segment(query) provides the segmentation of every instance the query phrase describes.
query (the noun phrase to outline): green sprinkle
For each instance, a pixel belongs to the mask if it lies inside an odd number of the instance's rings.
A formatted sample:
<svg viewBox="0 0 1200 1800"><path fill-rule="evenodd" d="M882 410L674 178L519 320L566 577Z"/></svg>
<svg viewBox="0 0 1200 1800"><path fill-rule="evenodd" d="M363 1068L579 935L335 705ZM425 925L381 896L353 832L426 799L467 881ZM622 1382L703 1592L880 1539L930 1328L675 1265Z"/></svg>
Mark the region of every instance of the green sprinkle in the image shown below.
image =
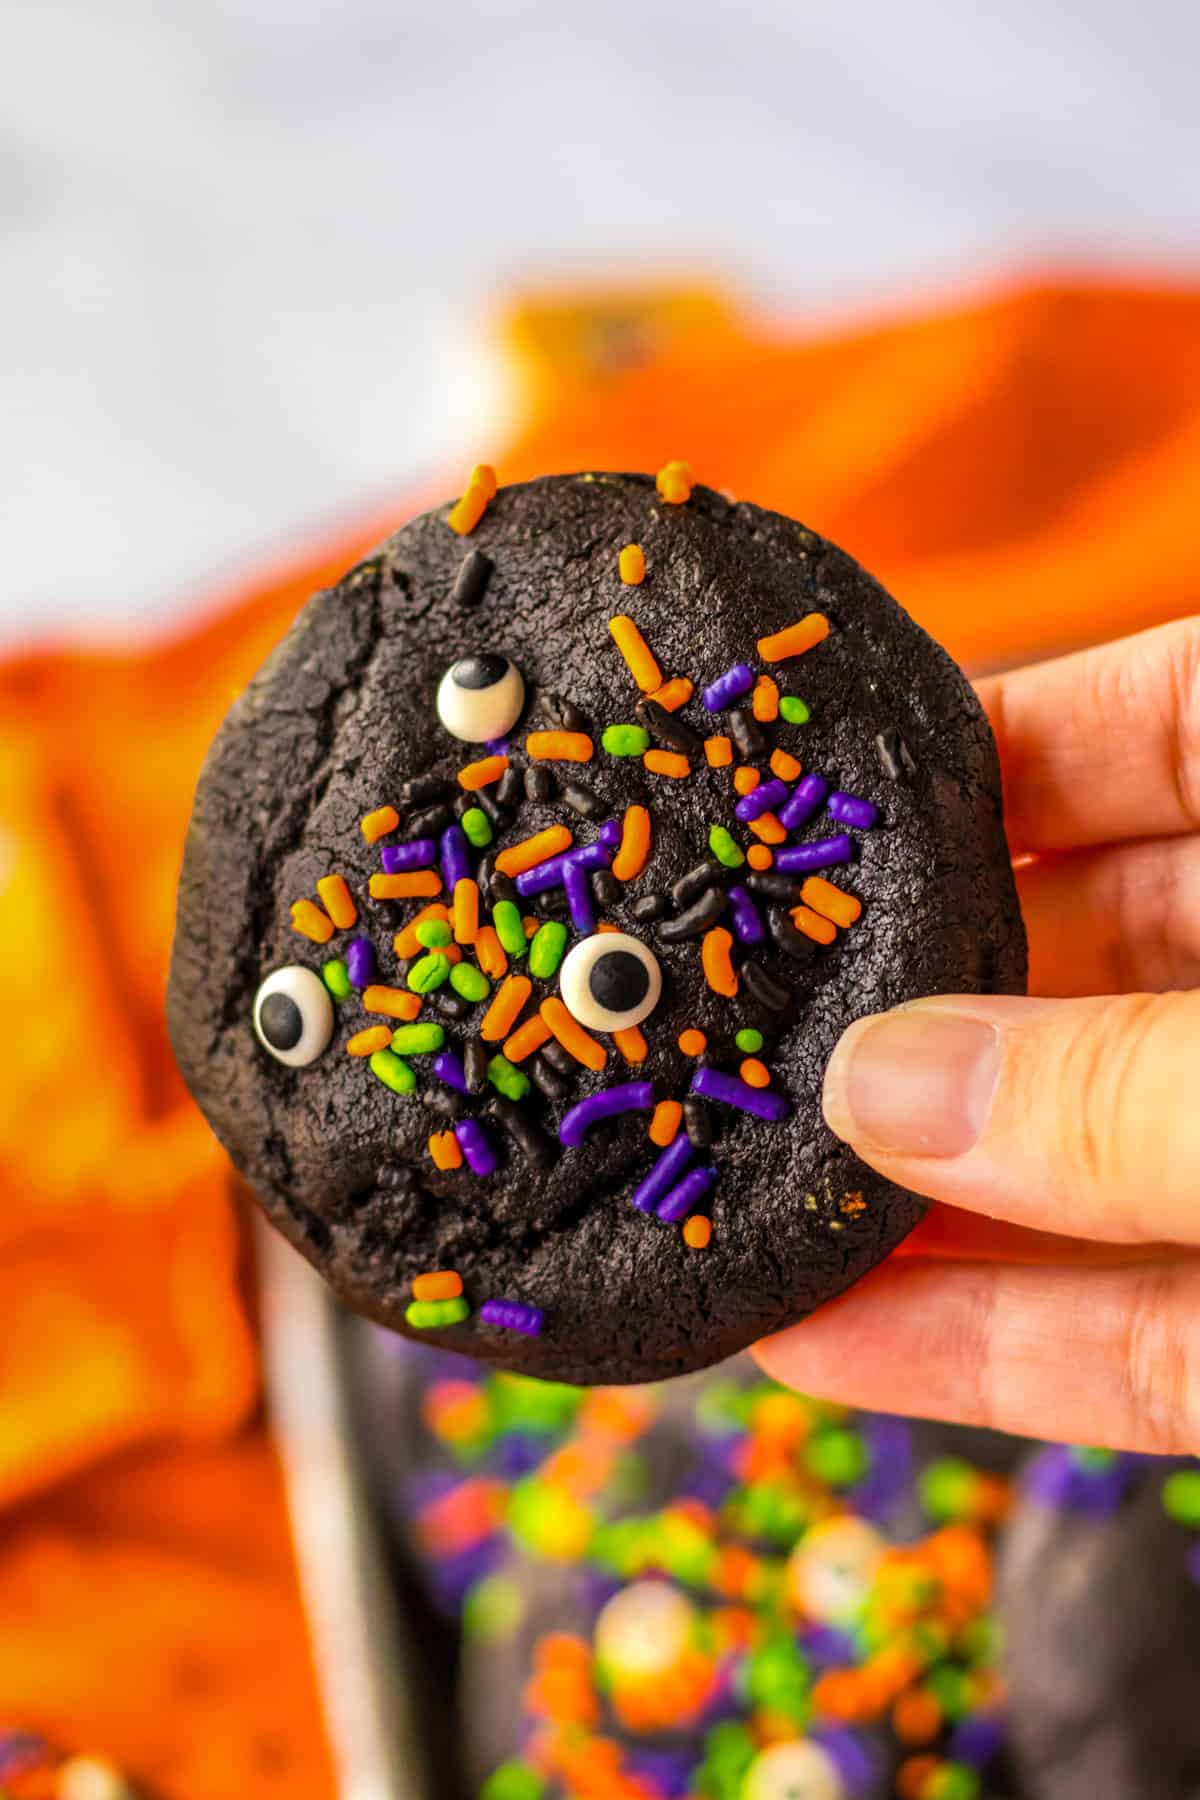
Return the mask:
<svg viewBox="0 0 1200 1800"><path fill-rule="evenodd" d="M517 1762L509 1762L499 1766L486 1780L480 1793L480 1800L542 1800L545 1790L542 1780L530 1767Z"/></svg>
<svg viewBox="0 0 1200 1800"><path fill-rule="evenodd" d="M490 984L487 977L472 964L462 961L453 966L450 972L450 983L457 994L465 1000L474 1003L484 1000L490 992Z"/></svg>
<svg viewBox="0 0 1200 1800"><path fill-rule="evenodd" d="M322 978L328 990L335 999L344 1000L352 993L352 986L349 979L347 965L343 959L335 959L322 964Z"/></svg>
<svg viewBox="0 0 1200 1800"><path fill-rule="evenodd" d="M406 1310L406 1322L415 1329L426 1329L455 1324L469 1316L470 1309L466 1299L460 1296L452 1299L436 1301L413 1301Z"/></svg>
<svg viewBox="0 0 1200 1800"><path fill-rule="evenodd" d="M530 1088L530 1080L524 1073L501 1054L496 1054L490 1060L488 1066L488 1075L493 1086L508 1099L518 1101L526 1095Z"/></svg>
<svg viewBox="0 0 1200 1800"><path fill-rule="evenodd" d="M710 827L709 838L709 846L714 856L727 868L738 868L745 860L744 852L724 826L714 824Z"/></svg>
<svg viewBox="0 0 1200 1800"><path fill-rule="evenodd" d="M438 919L428 919L420 922L415 928L415 934L418 941L424 948L431 949L446 947L452 940L452 932L448 922Z"/></svg>
<svg viewBox="0 0 1200 1800"><path fill-rule="evenodd" d="M1070 1458L1078 1468L1091 1473L1099 1473L1111 1468L1117 1461L1116 1452L1105 1448L1085 1446L1071 1447Z"/></svg>
<svg viewBox="0 0 1200 1800"><path fill-rule="evenodd" d="M935 1520L946 1522L970 1517L973 1511L978 1484L976 1471L967 1462L954 1458L942 1458L933 1462L922 1471L918 1484L919 1499L924 1510Z"/></svg>
<svg viewBox="0 0 1200 1800"><path fill-rule="evenodd" d="M938 1702L947 1718L953 1720L963 1717L970 1709L971 1692L965 1672L952 1663L946 1661L930 1671L926 1679L928 1687ZM957 1790L950 1790L954 1793L957 1800Z"/></svg>
<svg viewBox="0 0 1200 1800"><path fill-rule="evenodd" d="M462 1625L467 1636L479 1642L501 1641L512 1636L525 1616L525 1602L519 1585L511 1576L496 1574L480 1579L466 1594L462 1608Z"/></svg>
<svg viewBox="0 0 1200 1800"><path fill-rule="evenodd" d="M829 1429L817 1433L810 1441L805 1454L805 1460L810 1471L820 1479L835 1487L849 1486L865 1474L869 1465L869 1456L863 1440L857 1433L843 1429Z"/></svg>
<svg viewBox="0 0 1200 1800"><path fill-rule="evenodd" d="M432 951L422 957L409 969L407 983L410 990L419 994L431 992L443 984L451 972L451 965L448 957L438 951Z"/></svg>
<svg viewBox="0 0 1200 1800"><path fill-rule="evenodd" d="M603 749L613 756L641 756L649 746L650 740L648 732L640 726L624 724L606 726L601 739Z"/></svg>
<svg viewBox="0 0 1200 1800"><path fill-rule="evenodd" d="M807 723L811 717L810 707L799 697L791 695L783 695L779 702L779 714L786 722L799 725Z"/></svg>
<svg viewBox="0 0 1200 1800"><path fill-rule="evenodd" d="M470 843L477 848L486 847L493 841L493 834L491 825L485 812L480 807L472 807L463 813L460 822L463 831Z"/></svg>
<svg viewBox="0 0 1200 1800"><path fill-rule="evenodd" d="M764 1042L764 1038L762 1032L754 1028L747 1027L739 1030L736 1035L735 1040L736 1047L745 1054L754 1055L762 1049Z"/></svg>
<svg viewBox="0 0 1200 1800"><path fill-rule="evenodd" d="M1194 1529L1200 1528L1200 1469L1185 1469L1171 1474L1163 1484L1162 1495L1163 1505L1169 1516L1179 1523Z"/></svg>
<svg viewBox="0 0 1200 1800"><path fill-rule="evenodd" d="M520 909L513 901L503 900L496 903L492 910L493 924L502 947L510 957L520 958L527 954L528 945Z"/></svg>
<svg viewBox="0 0 1200 1800"><path fill-rule="evenodd" d="M976 1800L980 1793L980 1778L977 1771L968 1765L957 1763L948 1763L933 1773L921 1790L923 1797L928 1795L928 1800Z"/></svg>
<svg viewBox="0 0 1200 1800"><path fill-rule="evenodd" d="M391 1042L393 1051L404 1055L425 1054L441 1050L445 1039L443 1026L435 1022L404 1023L394 1031Z"/></svg>
<svg viewBox="0 0 1200 1800"><path fill-rule="evenodd" d="M372 1073L395 1094L403 1095L411 1093L416 1085L416 1078L409 1065L391 1050L379 1050L371 1055L369 1065Z"/></svg>
<svg viewBox="0 0 1200 1800"><path fill-rule="evenodd" d="M561 921L550 920L542 924L530 942L529 949L529 963L530 973L540 979L548 979L557 971L565 950L568 935L566 927Z"/></svg>

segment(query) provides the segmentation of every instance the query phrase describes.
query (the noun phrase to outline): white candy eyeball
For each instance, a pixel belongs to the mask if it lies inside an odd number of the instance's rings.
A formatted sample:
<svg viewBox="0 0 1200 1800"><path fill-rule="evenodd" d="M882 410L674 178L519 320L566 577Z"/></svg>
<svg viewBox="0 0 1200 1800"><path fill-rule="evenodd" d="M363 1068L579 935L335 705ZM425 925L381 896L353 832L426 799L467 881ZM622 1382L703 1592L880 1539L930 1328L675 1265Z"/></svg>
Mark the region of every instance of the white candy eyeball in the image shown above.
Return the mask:
<svg viewBox="0 0 1200 1800"><path fill-rule="evenodd" d="M567 1009L580 1024L597 1031L612 1032L637 1026L652 1012L661 995L662 981L660 966L653 952L643 942L623 932L600 932L585 939L573 947L563 962L560 974L560 992Z"/></svg>
<svg viewBox="0 0 1200 1800"><path fill-rule="evenodd" d="M605 1604L595 1623L593 1641L597 1659L617 1682L660 1676L673 1669L690 1645L695 1625L695 1611L685 1596L676 1588L663 1581L642 1580L622 1589Z"/></svg>
<svg viewBox="0 0 1200 1800"><path fill-rule="evenodd" d="M440 683L437 694L437 711L441 723L454 737L469 743L482 743L503 737L517 722L525 703L525 685L520 671L510 659L499 653L475 653L459 659L447 670Z"/></svg>
<svg viewBox="0 0 1200 1800"><path fill-rule="evenodd" d="M813 1741L796 1740L774 1744L761 1752L747 1770L740 1791L739 1800L845 1800L846 1791L837 1767L824 1749Z"/></svg>
<svg viewBox="0 0 1200 1800"><path fill-rule="evenodd" d="M785 1584L788 1598L797 1611L821 1623L846 1626L857 1621L867 1600L875 1574L887 1544L881 1533L864 1519L846 1515L823 1520L812 1527L794 1549L786 1567Z"/></svg>
<svg viewBox="0 0 1200 1800"><path fill-rule="evenodd" d="M253 1019L256 1035L266 1050L282 1064L293 1067L304 1067L314 1062L326 1048L333 1034L334 1011L330 995L318 975L301 965L288 965L273 971L260 985L254 1001Z"/></svg>

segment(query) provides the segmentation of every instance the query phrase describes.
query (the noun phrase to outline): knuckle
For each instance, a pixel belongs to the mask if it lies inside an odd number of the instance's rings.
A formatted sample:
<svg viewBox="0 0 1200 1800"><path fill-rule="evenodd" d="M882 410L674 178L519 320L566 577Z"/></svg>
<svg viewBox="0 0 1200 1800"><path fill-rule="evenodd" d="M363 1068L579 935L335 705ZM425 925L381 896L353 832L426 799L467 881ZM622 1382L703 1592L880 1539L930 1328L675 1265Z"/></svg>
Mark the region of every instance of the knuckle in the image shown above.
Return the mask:
<svg viewBox="0 0 1200 1800"><path fill-rule="evenodd" d="M1068 1169L1093 1197L1121 1193L1131 1181L1144 1182L1163 1146L1153 1144L1152 1118L1144 1106L1149 1083L1144 1078L1160 1021L1170 1002L1169 997L1137 994L1119 997L1081 1013L1063 1044L1054 1079L1043 1089L1054 1109L1054 1121Z"/></svg>
<svg viewBox="0 0 1200 1800"><path fill-rule="evenodd" d="M1150 1269L1135 1282L1122 1325L1119 1363L1126 1392L1125 1398L1142 1447L1162 1454L1197 1449L1200 1439L1200 1328L1196 1323L1198 1294L1181 1292L1181 1288L1194 1285L1178 1265Z"/></svg>

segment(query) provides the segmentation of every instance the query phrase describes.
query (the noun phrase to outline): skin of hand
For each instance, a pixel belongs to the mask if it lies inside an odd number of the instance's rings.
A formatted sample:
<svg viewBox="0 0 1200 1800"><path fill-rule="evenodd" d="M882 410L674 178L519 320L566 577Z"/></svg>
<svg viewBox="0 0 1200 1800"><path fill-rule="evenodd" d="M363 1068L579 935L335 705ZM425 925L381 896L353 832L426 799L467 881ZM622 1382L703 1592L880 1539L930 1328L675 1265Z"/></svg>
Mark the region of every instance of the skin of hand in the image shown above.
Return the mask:
<svg viewBox="0 0 1200 1800"><path fill-rule="evenodd" d="M842 1037L825 1074L824 1109L829 1126L878 1171L935 1202L924 1222L888 1261L806 1321L760 1343L755 1353L768 1372L785 1383L847 1404L973 1423L1058 1440L1163 1453L1200 1452L1200 992L1200 887L1200 618L983 681L978 689L1000 745L1009 833L1029 938L1031 995L930 998L855 1022Z"/></svg>

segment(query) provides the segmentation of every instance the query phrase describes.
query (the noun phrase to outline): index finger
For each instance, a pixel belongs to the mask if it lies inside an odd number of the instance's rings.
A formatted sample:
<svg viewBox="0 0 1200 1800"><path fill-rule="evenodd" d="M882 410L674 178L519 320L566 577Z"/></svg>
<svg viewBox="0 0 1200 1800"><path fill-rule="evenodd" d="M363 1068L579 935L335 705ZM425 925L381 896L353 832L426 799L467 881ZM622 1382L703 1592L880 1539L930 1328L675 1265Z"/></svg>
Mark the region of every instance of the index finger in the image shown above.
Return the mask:
<svg viewBox="0 0 1200 1800"><path fill-rule="evenodd" d="M982 680L977 690L997 738L1004 777L1006 822L1013 852L1064 850L1114 841L1189 833L1200 828L1200 619L1191 618L1092 649Z"/></svg>

